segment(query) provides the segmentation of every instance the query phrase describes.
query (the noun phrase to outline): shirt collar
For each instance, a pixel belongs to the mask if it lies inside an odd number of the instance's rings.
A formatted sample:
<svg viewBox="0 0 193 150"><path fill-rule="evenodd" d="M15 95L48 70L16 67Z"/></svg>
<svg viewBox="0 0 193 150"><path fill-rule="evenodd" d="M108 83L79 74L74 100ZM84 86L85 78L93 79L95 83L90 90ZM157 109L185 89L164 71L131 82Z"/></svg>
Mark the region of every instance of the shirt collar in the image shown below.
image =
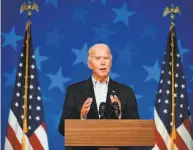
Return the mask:
<svg viewBox="0 0 193 150"><path fill-rule="evenodd" d="M106 86L108 86L109 80L109 75L108 78L102 83L101 83L98 81L92 76L93 87L94 86L95 86L99 84L106 84Z"/></svg>

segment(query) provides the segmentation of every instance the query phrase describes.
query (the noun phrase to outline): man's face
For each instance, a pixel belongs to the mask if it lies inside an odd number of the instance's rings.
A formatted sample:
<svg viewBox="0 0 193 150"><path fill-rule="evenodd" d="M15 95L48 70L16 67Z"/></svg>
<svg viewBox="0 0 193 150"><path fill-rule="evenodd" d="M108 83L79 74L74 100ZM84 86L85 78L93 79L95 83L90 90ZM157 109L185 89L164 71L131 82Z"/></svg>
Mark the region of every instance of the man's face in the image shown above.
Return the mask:
<svg viewBox="0 0 193 150"><path fill-rule="evenodd" d="M91 68L93 72L93 76L97 79L102 79L106 78L109 74L112 64L112 60L110 52L107 47L103 46L98 46L94 47L90 53L90 60L88 62L89 67Z"/></svg>

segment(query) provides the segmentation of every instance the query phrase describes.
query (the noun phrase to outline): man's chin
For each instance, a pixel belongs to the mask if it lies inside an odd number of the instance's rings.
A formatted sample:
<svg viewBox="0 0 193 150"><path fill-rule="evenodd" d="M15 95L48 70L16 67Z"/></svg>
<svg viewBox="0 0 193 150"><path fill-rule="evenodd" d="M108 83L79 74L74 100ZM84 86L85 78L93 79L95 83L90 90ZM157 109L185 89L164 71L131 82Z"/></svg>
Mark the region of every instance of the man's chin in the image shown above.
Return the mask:
<svg viewBox="0 0 193 150"><path fill-rule="evenodd" d="M109 75L106 73L104 74L100 74L101 79L102 78L105 78Z"/></svg>

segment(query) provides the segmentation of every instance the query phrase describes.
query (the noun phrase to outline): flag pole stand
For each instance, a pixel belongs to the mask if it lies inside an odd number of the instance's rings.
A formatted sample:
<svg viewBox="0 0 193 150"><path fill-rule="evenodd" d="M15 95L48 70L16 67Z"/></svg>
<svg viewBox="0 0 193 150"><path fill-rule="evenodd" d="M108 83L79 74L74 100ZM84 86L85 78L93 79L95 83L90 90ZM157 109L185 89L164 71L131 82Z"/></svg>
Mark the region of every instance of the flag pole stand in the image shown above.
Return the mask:
<svg viewBox="0 0 193 150"><path fill-rule="evenodd" d="M171 6L171 8L167 7L165 8L163 13L163 17L168 16L166 15L170 14L171 22L170 27L171 37L171 41L170 45L172 50L171 58L172 56L172 74L171 72L172 80L172 85L171 83L172 89L172 115L171 113L172 117L172 122L171 127L172 125L170 136L171 136L170 143L170 149L173 150L174 150L174 142L176 138L176 134L175 121L175 107L174 92L175 94L174 87L174 73L175 75L174 64L175 64L174 59L175 55L174 57L174 35L175 37L174 31L174 27L175 25L174 20L175 16L177 13L180 14L180 10L178 6L174 7L173 3Z"/></svg>

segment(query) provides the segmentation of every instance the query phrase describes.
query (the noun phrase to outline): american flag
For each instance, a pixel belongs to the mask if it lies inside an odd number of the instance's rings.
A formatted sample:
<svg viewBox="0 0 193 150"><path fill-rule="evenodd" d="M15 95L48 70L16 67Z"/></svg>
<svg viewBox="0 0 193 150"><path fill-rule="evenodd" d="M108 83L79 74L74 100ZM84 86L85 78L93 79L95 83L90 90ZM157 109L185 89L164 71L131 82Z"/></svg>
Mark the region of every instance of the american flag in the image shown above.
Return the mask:
<svg viewBox="0 0 193 150"><path fill-rule="evenodd" d="M174 25L171 24L170 32L168 37L167 46L164 58L158 89L154 110L154 114L156 130L155 135L155 145L154 150L172 150L170 146L172 138L172 127L175 127L176 138L173 142L173 150L193 150L193 140L192 133L191 118L189 109L187 93L185 79L183 73L183 68L176 40L175 29ZM172 109L172 48L171 43L175 44L173 49L174 49L173 53L174 59L173 63L174 71L174 94L173 92L174 100L174 116L175 120L172 125L172 114L173 116ZM170 38L173 34L173 40Z"/></svg>
<svg viewBox="0 0 193 150"><path fill-rule="evenodd" d="M12 101L9 113L7 132L5 140L5 150L22 150L20 149L29 150L49 150L45 121L44 120L44 113L41 96L37 73L36 69L36 65L35 58L32 47L31 30L31 24L29 21L26 26L25 36L23 49L20 56L20 61L18 66L18 70L16 75L16 79ZM25 81L26 75L26 48L29 48L28 63L28 84L26 85ZM27 117L27 127L28 131L24 135L23 126L23 121L25 116L24 113L25 108L27 111L26 119ZM24 104L25 92L25 87L27 86L27 109ZM28 35L29 35L28 43L26 43Z"/></svg>

